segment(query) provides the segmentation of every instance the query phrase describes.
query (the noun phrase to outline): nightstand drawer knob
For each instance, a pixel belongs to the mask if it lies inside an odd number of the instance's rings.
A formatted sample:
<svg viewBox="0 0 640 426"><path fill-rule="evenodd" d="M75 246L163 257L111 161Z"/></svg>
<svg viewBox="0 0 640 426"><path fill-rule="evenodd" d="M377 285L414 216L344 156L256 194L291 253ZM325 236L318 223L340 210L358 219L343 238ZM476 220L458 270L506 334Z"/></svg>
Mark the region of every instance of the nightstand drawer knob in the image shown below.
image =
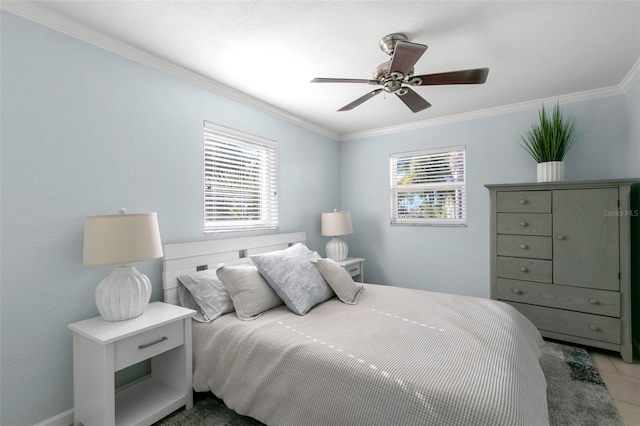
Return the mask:
<svg viewBox="0 0 640 426"><path fill-rule="evenodd" d="M590 329L594 331L600 330L598 329L600 328L596 325L592 325L594 324L590 325Z"/></svg>
<svg viewBox="0 0 640 426"><path fill-rule="evenodd" d="M528 248L526 244L521 244L520 247L522 249L526 249Z"/></svg>
<svg viewBox="0 0 640 426"><path fill-rule="evenodd" d="M528 223L523 221L524 222L520 222L520 226L523 227L529 226L528 225Z"/></svg>
<svg viewBox="0 0 640 426"><path fill-rule="evenodd" d="M564 240L566 237L564 235L560 234L557 236L558 241L559 240Z"/></svg>
<svg viewBox="0 0 640 426"><path fill-rule="evenodd" d="M595 305L599 304L599 302L595 299L590 299L589 302L590 304Z"/></svg>
<svg viewBox="0 0 640 426"><path fill-rule="evenodd" d="M522 294L522 291L521 290L516 288L517 289L513 289L513 293L518 294L518 295Z"/></svg>
<svg viewBox="0 0 640 426"><path fill-rule="evenodd" d="M528 272L528 269L525 267L521 267L520 270L522 272Z"/></svg>
<svg viewBox="0 0 640 426"><path fill-rule="evenodd" d="M149 347L160 343L168 340L168 337L164 336L156 341L146 344L140 345L137 347L140 349L145 349Z"/></svg>
<svg viewBox="0 0 640 426"><path fill-rule="evenodd" d="M527 204L527 200L526 199L522 199L518 201L520 202L519 203L522 205Z"/></svg>

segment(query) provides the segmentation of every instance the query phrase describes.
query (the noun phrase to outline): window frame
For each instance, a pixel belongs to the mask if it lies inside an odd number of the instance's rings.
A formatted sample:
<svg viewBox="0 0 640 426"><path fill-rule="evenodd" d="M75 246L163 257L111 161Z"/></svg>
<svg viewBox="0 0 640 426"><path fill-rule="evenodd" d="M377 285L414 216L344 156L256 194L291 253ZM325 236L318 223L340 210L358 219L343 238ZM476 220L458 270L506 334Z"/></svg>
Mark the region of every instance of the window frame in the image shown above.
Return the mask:
<svg viewBox="0 0 640 426"><path fill-rule="evenodd" d="M467 227L466 191L466 145L457 145L453 146L394 153L389 154L390 178L390 225L395 226L452 226ZM451 207L459 212L453 214L461 217L431 218L403 218L398 208L398 194L404 192L429 191L438 191L436 190L457 191L454 196L455 201ZM444 158L447 154L460 156L453 167L452 174L461 173L462 179L449 182L440 181L414 184L399 185L398 160L402 159L409 161L420 159L434 160ZM428 168L422 176L429 174L436 175L441 174L437 169Z"/></svg>
<svg viewBox="0 0 640 426"><path fill-rule="evenodd" d="M205 233L235 232L272 229L278 229L278 142L205 121L204 121L203 154L203 224ZM227 220L224 216L229 214L223 210L233 200L243 199L243 194L245 199L253 196L254 200L241 203L243 207L241 215L246 216L236 220ZM238 168L234 169L230 165L239 166L245 165L251 161L255 163L241 169L246 173L241 177L237 175L234 181L233 174L238 175ZM226 185L215 186L213 175L216 171L220 173ZM229 191L229 186L235 185L244 189L243 193ZM254 190L247 190L246 180L255 182ZM251 220L250 216L258 216Z"/></svg>

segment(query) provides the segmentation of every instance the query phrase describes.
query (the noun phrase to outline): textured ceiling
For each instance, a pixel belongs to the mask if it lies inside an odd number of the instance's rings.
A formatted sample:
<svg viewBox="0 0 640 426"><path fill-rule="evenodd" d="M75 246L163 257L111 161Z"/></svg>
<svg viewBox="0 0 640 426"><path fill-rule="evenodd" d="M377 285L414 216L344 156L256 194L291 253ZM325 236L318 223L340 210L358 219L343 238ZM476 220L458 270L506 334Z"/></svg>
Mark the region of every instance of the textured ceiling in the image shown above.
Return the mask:
<svg viewBox="0 0 640 426"><path fill-rule="evenodd" d="M28 2L56 19L62 16L112 40L127 44L189 70L240 93L339 135L349 135L386 128L395 128L449 116L620 85L640 58L640 1L506 1L500 2L476 1L69 1ZM371 78L374 67L390 58L377 47L381 37L394 32L405 33L410 41L430 46L415 67L416 75L481 67L491 68L485 85L469 85L421 87L414 89L434 106L415 115L394 95L379 95L350 112L336 112L339 108L368 92L373 87L363 84L310 84L314 77Z"/></svg>

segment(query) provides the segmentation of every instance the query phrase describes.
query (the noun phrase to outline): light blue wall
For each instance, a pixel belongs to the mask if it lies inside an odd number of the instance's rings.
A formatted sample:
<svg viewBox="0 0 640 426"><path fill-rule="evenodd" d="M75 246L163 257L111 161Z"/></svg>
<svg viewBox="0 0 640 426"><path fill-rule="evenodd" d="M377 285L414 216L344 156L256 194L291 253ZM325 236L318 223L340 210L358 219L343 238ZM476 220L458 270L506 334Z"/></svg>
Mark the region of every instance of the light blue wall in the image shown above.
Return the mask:
<svg viewBox="0 0 640 426"><path fill-rule="evenodd" d="M536 163L520 146L520 133L537 120L537 109L387 135L343 142L341 146L342 190L342 209L351 211L354 233L344 239L349 243L351 256L366 258L365 276L368 282L402 286L427 290L489 297L489 193L483 184L529 182L536 180ZM466 144L467 200L468 227L418 227L389 225L389 153L457 145ZM562 105L565 115L576 118L586 134L565 157L566 180L573 180L636 177L640 174L637 162L629 161L629 141L626 130L625 95ZM636 115L629 120L638 121Z"/></svg>
<svg viewBox="0 0 640 426"><path fill-rule="evenodd" d="M625 94L625 109L629 149L630 155L628 156L629 166L632 170L636 170L636 175L640 175L640 80Z"/></svg>
<svg viewBox="0 0 640 426"><path fill-rule="evenodd" d="M123 205L131 212L157 211L164 244L213 238L203 234L202 191L203 119L278 141L280 166L280 232L306 231L310 246L320 250L327 239L320 237L319 214L340 206L339 143L121 57L2 11L1 16L2 93L1 198L1 390L1 425L31 425L72 408L72 337L66 324L98 315L93 298L95 286L111 269L81 267L84 216L114 213ZM138 263L137 267L153 281L153 300L161 299L161 260Z"/></svg>

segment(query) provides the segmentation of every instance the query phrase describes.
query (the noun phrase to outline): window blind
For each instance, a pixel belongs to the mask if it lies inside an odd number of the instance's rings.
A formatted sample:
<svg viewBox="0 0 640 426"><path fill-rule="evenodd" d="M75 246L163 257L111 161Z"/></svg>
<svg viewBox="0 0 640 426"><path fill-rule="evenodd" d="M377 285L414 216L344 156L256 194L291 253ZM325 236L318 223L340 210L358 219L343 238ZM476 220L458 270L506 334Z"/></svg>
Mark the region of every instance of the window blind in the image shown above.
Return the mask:
<svg viewBox="0 0 640 426"><path fill-rule="evenodd" d="M217 232L277 228L278 224L278 147L276 142L204 121L204 232Z"/></svg>
<svg viewBox="0 0 640 426"><path fill-rule="evenodd" d="M465 166L465 146L450 147L391 154L390 161L391 225L466 225L466 189Z"/></svg>

